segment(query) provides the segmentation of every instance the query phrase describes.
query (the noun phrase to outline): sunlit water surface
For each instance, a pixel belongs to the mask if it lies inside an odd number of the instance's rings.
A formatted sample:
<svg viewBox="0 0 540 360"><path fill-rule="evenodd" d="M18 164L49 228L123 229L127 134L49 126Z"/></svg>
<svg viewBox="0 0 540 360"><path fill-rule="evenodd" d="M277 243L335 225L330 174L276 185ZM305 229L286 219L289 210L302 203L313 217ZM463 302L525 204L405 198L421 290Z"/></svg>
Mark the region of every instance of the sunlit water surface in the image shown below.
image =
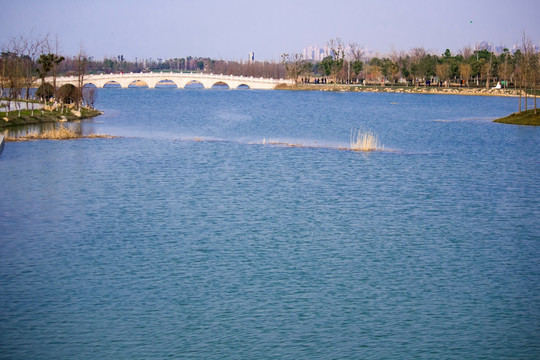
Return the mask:
<svg viewBox="0 0 540 360"><path fill-rule="evenodd" d="M517 99L426 95L265 91L149 89L100 89L97 105L106 114L83 124L85 131L118 135L122 138L8 143L0 157L0 359L148 359L171 358L204 359L326 359L413 358L538 359L540 355L540 129L496 124L490 121L517 110ZM369 129L377 134L386 151L364 153L345 151L353 128ZM307 147L268 146L268 139Z"/></svg>

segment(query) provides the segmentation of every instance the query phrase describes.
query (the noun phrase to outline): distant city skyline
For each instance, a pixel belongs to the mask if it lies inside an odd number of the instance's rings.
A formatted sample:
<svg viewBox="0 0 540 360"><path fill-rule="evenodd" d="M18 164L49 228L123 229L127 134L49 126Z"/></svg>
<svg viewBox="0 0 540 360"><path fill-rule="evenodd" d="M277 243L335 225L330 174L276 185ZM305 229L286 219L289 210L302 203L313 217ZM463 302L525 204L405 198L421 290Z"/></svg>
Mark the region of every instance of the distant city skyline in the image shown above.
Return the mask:
<svg viewBox="0 0 540 360"><path fill-rule="evenodd" d="M312 61L321 61L326 57L333 54L332 53L328 45L321 46L317 45L311 45L303 49L301 53L304 59ZM521 48L521 44L514 44L510 46L506 45L497 45L484 40L478 42L471 47L472 50L487 50L497 55L501 54L506 49L512 54ZM365 47L361 48L364 59L368 59L373 57L380 56L384 57L391 55L388 53L382 53L376 50ZM346 59L352 59L352 56L350 52L351 48L348 44L344 44L345 49L344 50ZM535 51L540 51L540 46L534 44ZM457 55L460 50L452 52L453 55ZM435 55L441 55L442 51L441 49L440 53L435 52ZM405 51L413 49L401 49Z"/></svg>
<svg viewBox="0 0 540 360"><path fill-rule="evenodd" d="M247 60L250 53L254 53L254 60L279 61L282 53L302 53L304 49L317 44L323 49L329 39L339 37L346 44L354 42L367 49L382 54L419 47L438 53L448 48L454 53L466 46L474 47L478 41L509 47L520 43L523 31L537 47L540 43L540 25L536 17L540 10L540 2L536 0L516 0L511 3L501 0L452 1L448 2L421 0L387 0L383 2L343 0L331 2L319 0L274 0L270 2L255 2L247 0L234 0L224 1L208 0L201 5L188 1L161 0L154 3L138 0L95 0L91 2L75 0L50 0L46 2L33 0L2 2L0 16L0 45L5 46L13 36L58 36L61 54L75 56L81 48L96 59L121 55L127 59L201 57L230 60Z"/></svg>

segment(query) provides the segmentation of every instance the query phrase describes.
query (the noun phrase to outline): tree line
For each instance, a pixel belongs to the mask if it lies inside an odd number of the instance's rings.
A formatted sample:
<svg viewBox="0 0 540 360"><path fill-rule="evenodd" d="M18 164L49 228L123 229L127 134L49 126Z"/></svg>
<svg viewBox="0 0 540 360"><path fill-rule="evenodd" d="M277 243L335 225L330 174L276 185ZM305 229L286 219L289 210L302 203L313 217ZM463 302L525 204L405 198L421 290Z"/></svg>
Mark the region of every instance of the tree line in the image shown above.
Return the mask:
<svg viewBox="0 0 540 360"><path fill-rule="evenodd" d="M161 71L192 71L228 75L236 75L272 78L291 78L297 83L301 80L308 82L321 77L328 78L330 83L426 86L482 86L488 88L498 83L503 88L511 87L528 90L535 94L539 77L540 57L531 40L523 33L521 48L513 53L505 49L503 53L496 54L487 50L474 50L467 46L454 55L448 49L442 54L438 55L421 47L414 48L407 51L395 51L384 57L369 57L357 43L344 44L340 38L329 39L328 44L329 54L321 61L311 61L298 54L283 54L280 62L258 61L233 61L196 57L162 59L126 60L123 55L97 60L81 51L75 57L60 56L58 39L47 36L39 38L14 37L0 52L0 96L12 100L23 96L27 101L31 96L31 88L36 81L41 78L41 85L36 94L40 99L52 98L81 105L93 105L96 96L84 87L84 77L90 74ZM78 87L58 89L55 82L56 77L63 75L78 76ZM44 78L52 76L52 84L46 84ZM527 91L525 91L525 108L527 108Z"/></svg>
<svg viewBox="0 0 540 360"><path fill-rule="evenodd" d="M345 45L339 38L331 39L327 44L329 55L319 62L313 62L303 58L302 54L282 54L282 61L288 77L297 83L301 80L309 82L312 77L325 76L330 78L330 84L356 84L422 86L458 86L462 87L479 86L489 88L493 86L504 88L514 87L525 95L525 110L529 93L534 94L534 107L536 112L536 89L540 76L540 56L530 39L524 34L522 40L521 48L512 53L506 48L500 55L486 50L475 50L465 46L458 54L454 54L448 49L441 55L434 54L421 47L414 48L408 51L392 52L389 56L368 58L356 43ZM519 101L520 112L522 107L521 95Z"/></svg>
<svg viewBox="0 0 540 360"><path fill-rule="evenodd" d="M208 58L189 56L185 58L157 59L126 60L122 54L114 57L107 57L102 60L97 60L92 57L88 58L87 68L88 74L126 73L131 72L135 73L142 72L170 71L177 72L201 72L217 74L240 76L247 76L271 78L283 78L287 75L281 62L265 61L241 61L219 60ZM61 71L66 74L75 73L75 66L73 60L68 59L62 64Z"/></svg>
<svg viewBox="0 0 540 360"><path fill-rule="evenodd" d="M0 56L0 97L7 100L7 110L10 111L12 102L14 101L20 113L19 100L24 99L28 110L30 100L37 98L46 102L51 99L64 104L75 104L79 107L85 105L93 107L97 94L93 88L83 87L84 79L87 69L88 58L82 49L78 55L67 59L58 53L59 45L58 38L52 39L48 36L41 38L28 38L20 36L11 39L7 45L3 47ZM58 88L55 81L58 76L67 74L64 66L65 62L71 65L70 71L78 76L77 86L67 85ZM41 84L36 91L31 91L39 80ZM45 83L45 78L52 76L52 83Z"/></svg>

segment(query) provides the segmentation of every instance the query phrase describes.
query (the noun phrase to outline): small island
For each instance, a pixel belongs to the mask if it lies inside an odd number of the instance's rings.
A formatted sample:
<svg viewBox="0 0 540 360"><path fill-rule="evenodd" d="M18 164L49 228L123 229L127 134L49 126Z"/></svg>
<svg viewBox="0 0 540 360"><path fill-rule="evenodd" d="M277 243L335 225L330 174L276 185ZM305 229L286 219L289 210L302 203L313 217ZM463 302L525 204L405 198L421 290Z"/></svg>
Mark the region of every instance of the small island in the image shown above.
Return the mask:
<svg viewBox="0 0 540 360"><path fill-rule="evenodd" d="M85 119L94 117L102 114L102 112L90 107L81 107L77 110L74 106L44 106L38 109L28 110L24 109L7 112L0 112L0 131L2 131L32 125L56 123L61 125L55 127L55 129L37 134L31 133L21 137L15 137L5 136L5 141L21 141L41 139L71 139L87 137L72 130L68 127L63 126L63 123ZM97 137L95 134L89 137Z"/></svg>
<svg viewBox="0 0 540 360"><path fill-rule="evenodd" d="M45 123L49 123L71 121L85 119L94 117L103 114L98 110L86 107L81 107L80 110L71 109L67 108L63 109L55 109L45 110L41 109L33 110L17 110L9 112L4 112L0 111L1 116L0 119L0 129L3 130L10 128L19 126L40 124Z"/></svg>
<svg viewBox="0 0 540 360"><path fill-rule="evenodd" d="M6 51L2 51L2 74L0 78L0 131L4 132L6 141L18 141L19 137L10 137L9 133L15 133L19 130L33 125L52 124L46 127L50 130L70 130L69 126L62 125L62 123L76 121L97 116L103 113L94 108L97 92L95 87L85 85L84 77L87 69L88 57L81 51L77 58L67 59L51 51L47 38L27 40L22 39L13 39ZM60 64L69 61L76 70L69 75L77 74L77 84L65 84L58 87L56 80L60 71ZM27 134L26 138L31 135L35 138L47 138L45 132L40 134ZM78 137L86 137L79 131ZM73 134L69 134L67 138L73 138ZM67 131L60 131L61 134L67 134Z"/></svg>

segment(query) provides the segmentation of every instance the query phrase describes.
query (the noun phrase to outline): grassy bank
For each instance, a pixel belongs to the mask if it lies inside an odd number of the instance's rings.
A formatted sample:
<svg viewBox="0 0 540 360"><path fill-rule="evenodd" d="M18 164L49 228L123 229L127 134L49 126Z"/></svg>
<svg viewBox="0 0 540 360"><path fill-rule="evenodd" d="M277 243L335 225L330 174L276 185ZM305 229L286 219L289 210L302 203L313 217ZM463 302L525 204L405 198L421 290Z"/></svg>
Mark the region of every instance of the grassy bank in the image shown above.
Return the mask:
<svg viewBox="0 0 540 360"><path fill-rule="evenodd" d="M74 110L60 111L56 110L52 111L42 110L21 110L19 116L19 111L12 111L8 113L0 112L0 129L4 129L24 125L29 125L45 123L51 123L63 121L70 121L94 117L102 114L100 111L86 108L81 108L80 113Z"/></svg>
<svg viewBox="0 0 540 360"><path fill-rule="evenodd" d="M506 117L494 120L494 122L508 124L521 125L540 126L540 109L537 109L537 113L535 115L533 110L523 111L519 113L514 113Z"/></svg>

